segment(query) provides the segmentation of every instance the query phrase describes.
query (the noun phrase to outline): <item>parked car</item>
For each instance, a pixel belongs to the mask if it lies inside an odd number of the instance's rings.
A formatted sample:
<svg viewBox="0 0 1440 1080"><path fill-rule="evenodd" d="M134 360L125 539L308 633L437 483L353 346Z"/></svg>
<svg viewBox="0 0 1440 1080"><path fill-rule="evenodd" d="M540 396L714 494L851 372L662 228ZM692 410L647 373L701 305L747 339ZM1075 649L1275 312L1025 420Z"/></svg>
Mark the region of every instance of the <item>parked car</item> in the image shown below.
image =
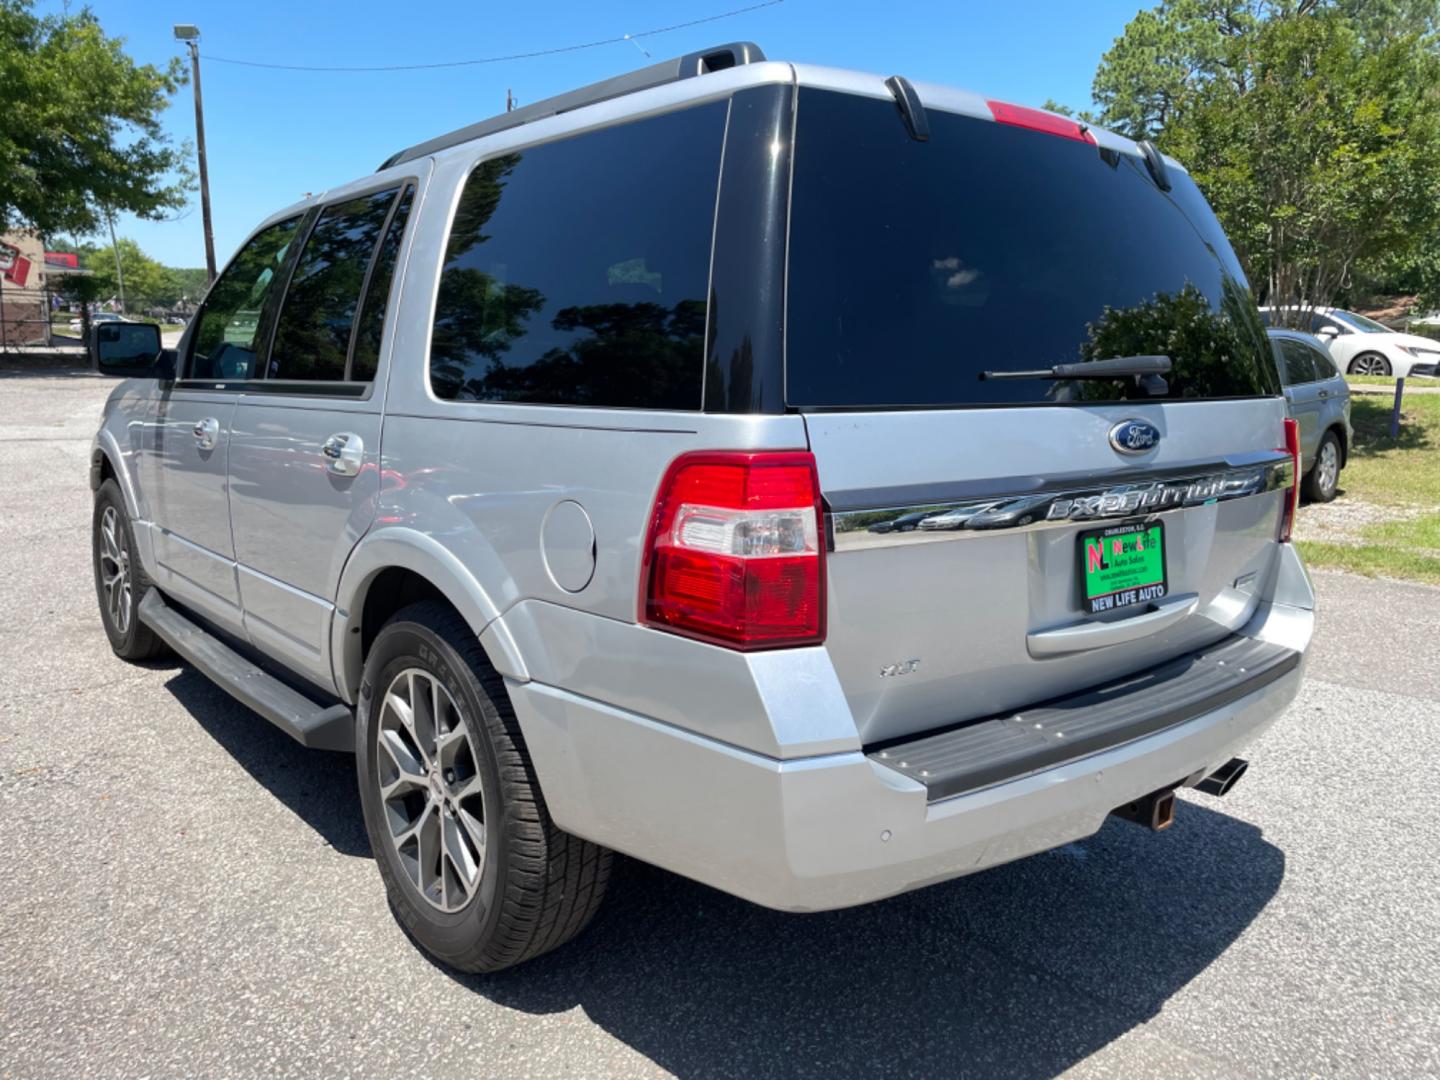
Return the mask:
<svg viewBox="0 0 1440 1080"><path fill-rule="evenodd" d="M1344 466L1353 438L1349 387L1321 342L1311 335L1296 331L1271 328L1268 332L1285 393L1288 414L1297 422L1300 438L1303 491L1312 501L1329 502L1336 497L1340 473Z"/></svg>
<svg viewBox="0 0 1440 1080"><path fill-rule="evenodd" d="M92 325L108 322L127 322L132 321L117 313L107 312L96 312L89 315ZM69 322L68 327L71 332L78 335L83 333L84 325L81 317L76 317Z"/></svg>
<svg viewBox="0 0 1440 1080"><path fill-rule="evenodd" d="M1371 375L1405 377L1418 376L1435 376L1440 368L1440 341L1418 335L1395 331L1377 321L1356 313L1332 307L1318 307L1307 317L1311 333L1322 342L1342 372L1352 375ZM1281 321L1272 307L1260 307L1262 318L1268 326Z"/></svg>
<svg viewBox="0 0 1440 1080"><path fill-rule="evenodd" d="M111 395L91 455L95 579L103 626L117 655L138 661L169 647L304 745L354 750L364 823L395 914L418 943L453 968L493 972L566 942L586 925L605 891L612 848L772 908L806 912L861 904L1091 836L1112 815L1163 829L1182 786L1222 795L1246 768L1238 755L1295 697L1313 628L1313 594L1289 535L1297 493L1298 437L1243 274L1216 219L1182 166L1153 149L1087 124L933 84L778 62L745 43L694 54L508 113L395 153L374 173L273 214L240 246L179 342ZM978 506L973 529L868 531L873 522ZM96 343L98 369L128 373Z"/></svg>
<svg viewBox="0 0 1440 1080"><path fill-rule="evenodd" d="M880 534L894 532L905 532L914 530L928 515L929 511L920 511L900 515L895 518L879 522L869 527L870 532Z"/></svg>

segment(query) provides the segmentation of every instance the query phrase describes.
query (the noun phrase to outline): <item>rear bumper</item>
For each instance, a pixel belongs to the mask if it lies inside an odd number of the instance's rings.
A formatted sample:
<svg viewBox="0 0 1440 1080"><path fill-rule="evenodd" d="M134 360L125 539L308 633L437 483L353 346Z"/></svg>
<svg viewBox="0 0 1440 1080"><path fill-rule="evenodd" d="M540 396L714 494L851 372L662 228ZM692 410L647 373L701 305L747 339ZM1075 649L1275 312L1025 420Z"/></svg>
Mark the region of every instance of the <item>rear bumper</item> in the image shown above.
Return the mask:
<svg viewBox="0 0 1440 1080"><path fill-rule="evenodd" d="M1166 728L1087 756L947 798L932 799L924 783L856 751L782 760L744 750L540 683L511 683L510 690L551 814L564 829L766 906L799 912L852 906L993 866L1094 834L1113 808L1152 791L1179 783L1193 785L1242 749L1275 721L1298 692L1313 625L1313 597L1297 555L1287 547L1272 599L1261 607L1241 634L1299 653L1299 661L1264 686Z"/></svg>

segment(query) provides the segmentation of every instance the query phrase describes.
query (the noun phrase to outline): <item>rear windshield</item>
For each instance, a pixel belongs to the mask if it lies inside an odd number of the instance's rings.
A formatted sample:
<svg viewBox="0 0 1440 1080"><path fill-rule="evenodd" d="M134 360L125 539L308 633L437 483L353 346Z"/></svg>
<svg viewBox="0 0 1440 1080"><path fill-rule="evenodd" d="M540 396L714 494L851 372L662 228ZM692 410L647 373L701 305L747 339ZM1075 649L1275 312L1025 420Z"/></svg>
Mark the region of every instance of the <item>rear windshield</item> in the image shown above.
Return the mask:
<svg viewBox="0 0 1440 1080"><path fill-rule="evenodd" d="M912 139L893 102L814 89L800 91L791 213L786 348L786 400L793 407L874 407L1026 404L1239 397L1279 393L1277 373L1248 285L1214 216L1187 174L1171 169L1172 191L1160 191L1139 156L1099 150L1094 144L929 109L930 140ZM982 372L1047 369L1056 364L1159 353L1172 358L1167 392L1154 397L1133 379L1003 381L982 379Z"/></svg>

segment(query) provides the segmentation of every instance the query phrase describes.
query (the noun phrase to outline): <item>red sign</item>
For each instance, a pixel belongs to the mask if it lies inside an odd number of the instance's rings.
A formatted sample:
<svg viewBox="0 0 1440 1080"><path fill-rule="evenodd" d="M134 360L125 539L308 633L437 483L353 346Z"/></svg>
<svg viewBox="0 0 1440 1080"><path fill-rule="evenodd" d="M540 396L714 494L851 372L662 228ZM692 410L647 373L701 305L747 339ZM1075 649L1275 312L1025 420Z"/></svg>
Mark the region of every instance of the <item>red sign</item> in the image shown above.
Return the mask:
<svg viewBox="0 0 1440 1080"><path fill-rule="evenodd" d="M46 267L74 270L78 269L78 255L74 253L64 253L44 252L44 262Z"/></svg>
<svg viewBox="0 0 1440 1080"><path fill-rule="evenodd" d="M24 288L31 264L29 260L20 255L18 249L0 242L0 277Z"/></svg>

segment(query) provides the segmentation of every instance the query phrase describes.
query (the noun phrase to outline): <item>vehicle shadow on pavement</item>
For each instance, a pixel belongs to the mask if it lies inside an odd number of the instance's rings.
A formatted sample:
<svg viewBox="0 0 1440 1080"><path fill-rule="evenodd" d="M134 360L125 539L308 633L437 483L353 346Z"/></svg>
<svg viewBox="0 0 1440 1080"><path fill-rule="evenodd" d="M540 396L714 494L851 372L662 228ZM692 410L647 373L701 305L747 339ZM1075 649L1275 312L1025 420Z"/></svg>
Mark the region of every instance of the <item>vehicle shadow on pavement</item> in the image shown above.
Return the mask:
<svg viewBox="0 0 1440 1080"><path fill-rule="evenodd" d="M255 779L338 852L368 858L371 853L363 822L352 755L308 749L231 697L192 667L183 664L166 683L166 688L209 735Z"/></svg>
<svg viewBox="0 0 1440 1080"><path fill-rule="evenodd" d="M1037 1078L1054 1076L1155 1017L1167 1001L1222 954L1277 894L1286 859L1254 826L1185 797L1177 805L1176 824L1160 835L1114 821L1093 838L1016 863L859 908L806 915L773 912L631 859L618 859L608 898L590 929L572 944L508 972L470 977L430 963L463 986L501 1006L537 1015L582 1009L591 1022L680 1077L942 1075ZM350 756L306 750L184 665L165 684L203 729L263 786L339 852L369 855ZM1153 1069L1194 1066L1186 1052L1162 1045Z"/></svg>
<svg viewBox="0 0 1440 1080"><path fill-rule="evenodd" d="M663 1068L683 1077L938 1075L1052 1077L1150 1019L1238 937L1277 891L1284 873L1285 857L1253 826L1185 800L1170 831L1155 836L1115 821L1087 841L1004 867L846 912L799 915L772 912L631 860L620 861L608 900L590 930L573 944L512 971L489 977L450 975L497 1004L539 1014L582 1008L589 1019ZM1185 1066L1185 1053L1164 1046L1170 1066Z"/></svg>

